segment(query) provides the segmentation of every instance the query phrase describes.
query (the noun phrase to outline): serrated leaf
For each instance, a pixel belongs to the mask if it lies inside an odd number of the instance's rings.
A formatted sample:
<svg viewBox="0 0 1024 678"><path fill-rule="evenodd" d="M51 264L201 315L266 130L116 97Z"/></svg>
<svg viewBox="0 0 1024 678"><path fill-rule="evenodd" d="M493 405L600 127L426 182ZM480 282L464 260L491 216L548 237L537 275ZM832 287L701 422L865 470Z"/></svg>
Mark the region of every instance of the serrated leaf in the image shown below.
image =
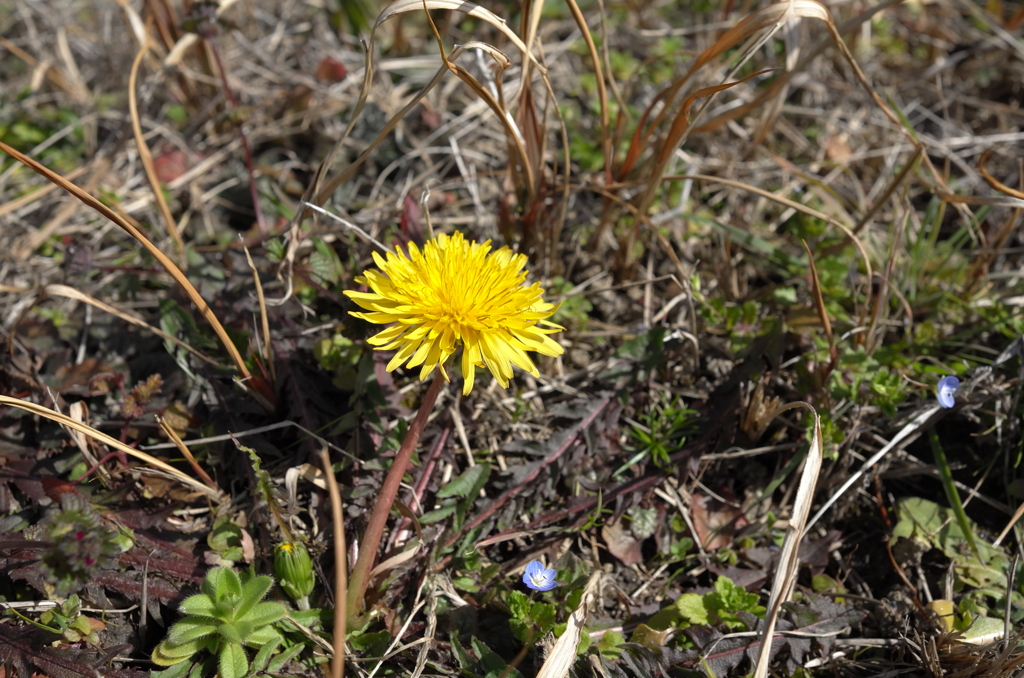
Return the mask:
<svg viewBox="0 0 1024 678"><path fill-rule="evenodd" d="M531 602L526 595L519 591L511 591L508 596L507 603L513 617L521 619L525 619L528 615L531 607Z"/></svg>
<svg viewBox="0 0 1024 678"><path fill-rule="evenodd" d="M245 652L240 645L233 643L226 643L222 648L219 654L219 666L220 678L242 678L248 672L249 667Z"/></svg>
<svg viewBox="0 0 1024 678"><path fill-rule="evenodd" d="M708 612L704 603L704 597L695 593L687 593L680 596L676 603L677 608L681 617L692 624L701 625L709 625Z"/></svg>

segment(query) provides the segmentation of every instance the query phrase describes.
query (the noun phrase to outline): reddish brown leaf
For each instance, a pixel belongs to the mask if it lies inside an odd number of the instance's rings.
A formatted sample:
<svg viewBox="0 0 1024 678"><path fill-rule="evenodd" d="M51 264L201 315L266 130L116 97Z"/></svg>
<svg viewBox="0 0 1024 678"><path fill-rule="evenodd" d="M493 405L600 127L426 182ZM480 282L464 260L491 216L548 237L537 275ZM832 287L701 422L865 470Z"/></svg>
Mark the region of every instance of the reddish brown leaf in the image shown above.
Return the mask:
<svg viewBox="0 0 1024 678"><path fill-rule="evenodd" d="M741 510L733 505L723 502L715 498L702 495L695 492L692 498L691 515L699 542L708 550L714 550L731 544L737 531L748 524Z"/></svg>
<svg viewBox="0 0 1024 678"><path fill-rule="evenodd" d="M638 564L642 561L641 542L634 537L630 528L621 521L605 525L602 529L602 536L608 547L610 553L616 557L626 565Z"/></svg>

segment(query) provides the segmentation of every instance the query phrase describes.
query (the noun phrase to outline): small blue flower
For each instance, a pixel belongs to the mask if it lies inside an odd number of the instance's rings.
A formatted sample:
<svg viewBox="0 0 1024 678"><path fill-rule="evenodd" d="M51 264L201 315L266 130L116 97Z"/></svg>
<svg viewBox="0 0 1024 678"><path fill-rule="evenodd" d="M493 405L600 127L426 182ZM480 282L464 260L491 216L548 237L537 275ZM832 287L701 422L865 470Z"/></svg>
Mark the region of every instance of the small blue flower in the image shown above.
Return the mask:
<svg viewBox="0 0 1024 678"><path fill-rule="evenodd" d="M959 378L953 376L946 376L939 380L937 387L937 398L941 406L948 409L954 407L955 403L954 396L958 389L960 384Z"/></svg>
<svg viewBox="0 0 1024 678"><path fill-rule="evenodd" d="M545 569L543 564L539 561L535 560L527 564L522 579L524 584L529 588L540 591L548 591L560 584L555 580L557 573L555 569Z"/></svg>

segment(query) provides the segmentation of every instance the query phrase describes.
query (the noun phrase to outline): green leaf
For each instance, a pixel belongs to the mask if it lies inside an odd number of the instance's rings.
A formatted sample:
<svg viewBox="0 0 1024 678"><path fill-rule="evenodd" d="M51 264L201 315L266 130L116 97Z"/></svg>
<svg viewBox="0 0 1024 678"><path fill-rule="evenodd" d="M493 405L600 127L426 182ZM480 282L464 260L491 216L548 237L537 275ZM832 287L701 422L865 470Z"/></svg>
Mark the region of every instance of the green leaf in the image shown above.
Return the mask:
<svg viewBox="0 0 1024 678"><path fill-rule="evenodd" d="M212 620L199 617L186 617L173 625L165 641L173 645L181 645L188 642L206 637L217 633L217 624Z"/></svg>
<svg viewBox="0 0 1024 678"><path fill-rule="evenodd" d="M239 624L238 626L230 623L223 623L217 629L218 634L224 639L231 643L241 644L244 640L246 636L250 635L251 631L251 627L247 624Z"/></svg>
<svg viewBox="0 0 1024 678"><path fill-rule="evenodd" d="M235 619L247 618L249 614L266 595L273 585L273 579L268 576L258 576L245 583L242 589L241 600L235 611Z"/></svg>
<svg viewBox="0 0 1024 678"><path fill-rule="evenodd" d="M284 605L276 602L262 602L257 605L245 615L244 620L250 623L256 628L265 626L284 618L286 611Z"/></svg>
<svg viewBox="0 0 1024 678"><path fill-rule="evenodd" d="M680 616L690 623L696 625L709 625L708 612L704 603L704 597L695 593L687 593L680 596L676 603Z"/></svg>
<svg viewBox="0 0 1024 678"><path fill-rule="evenodd" d="M207 538L207 543L211 549L219 553L224 554L232 548L240 546L242 542L242 528L232 522L230 516L221 516L215 520L210 533Z"/></svg>
<svg viewBox="0 0 1024 678"><path fill-rule="evenodd" d="M507 673L507 665L505 661L485 644L474 636L470 639L474 651L480 658L480 662L483 669L485 678L496 678L503 674L509 676L517 676L521 678L521 674L515 669Z"/></svg>
<svg viewBox="0 0 1024 678"><path fill-rule="evenodd" d="M312 628L323 621L325 611L320 609L310 609L308 610L292 610L289 616L294 621L304 626ZM331 613L326 616L326 620L333 621L333 611L328 611Z"/></svg>
<svg viewBox="0 0 1024 678"><path fill-rule="evenodd" d="M318 239L314 239L315 250L309 257L309 265L311 276L317 284L326 287L337 284L341 278L341 274L344 268L337 254L325 243Z"/></svg>
<svg viewBox="0 0 1024 678"><path fill-rule="evenodd" d="M524 619L528 617L531 603L528 597L520 591L510 591L507 602L512 616L519 619Z"/></svg>
<svg viewBox="0 0 1024 678"><path fill-rule="evenodd" d="M458 506L454 503L446 505L443 505L439 508L428 512L421 516L420 521L421 525L425 525L441 521L453 514Z"/></svg>
<svg viewBox="0 0 1024 678"><path fill-rule="evenodd" d="M472 486L466 494L464 500L459 502L454 523L454 530L459 531L468 512L471 508L473 504L479 496L480 492L485 485L490 475L490 464L483 463L471 468L481 469L477 475Z"/></svg>
<svg viewBox="0 0 1024 678"><path fill-rule="evenodd" d="M242 586L239 577L233 570L223 567L216 567L209 571L202 585L203 591L212 599L217 602L224 600L227 596L233 596L240 598L242 594Z"/></svg>
<svg viewBox="0 0 1024 678"><path fill-rule="evenodd" d="M267 670L273 653L281 643L283 638L278 637L264 644L257 654L252 663L252 673L259 673Z"/></svg>
<svg viewBox="0 0 1024 678"><path fill-rule="evenodd" d="M166 640L158 645L152 652L151 659L154 663L160 666L169 666L184 661L198 652L205 647L204 641L200 639L179 645L170 645Z"/></svg>
<svg viewBox="0 0 1024 678"><path fill-rule="evenodd" d="M245 640L245 644L250 647L258 648L277 639L282 637L279 631L271 626L265 626L251 632Z"/></svg>
<svg viewBox="0 0 1024 678"><path fill-rule="evenodd" d="M192 667L191 663L183 661L178 661L168 668L161 671L150 671L150 678L183 678Z"/></svg>
<svg viewBox="0 0 1024 678"><path fill-rule="evenodd" d="M220 678L242 678L249 671L249 665L244 650L240 645L233 643L226 643L219 653L219 666Z"/></svg>
<svg viewBox="0 0 1024 678"><path fill-rule="evenodd" d="M301 643L297 643L272 659L267 668L268 673L280 673L287 664L305 649L306 645Z"/></svg>
<svg viewBox="0 0 1024 678"><path fill-rule="evenodd" d="M465 497L477 482L481 476L489 473L489 465L485 464L479 464L469 468L458 477L449 483L439 491L436 496L441 499L454 496Z"/></svg>
<svg viewBox="0 0 1024 678"><path fill-rule="evenodd" d="M600 641L597 646L601 655L613 659L618 659L622 651L617 647L625 643L625 639L619 632L612 630L608 630L602 636Z"/></svg>
<svg viewBox="0 0 1024 678"><path fill-rule="evenodd" d="M185 599L179 606L179 611L184 614L189 616L206 617L213 619L218 619L217 609L213 600L207 594L198 594Z"/></svg>

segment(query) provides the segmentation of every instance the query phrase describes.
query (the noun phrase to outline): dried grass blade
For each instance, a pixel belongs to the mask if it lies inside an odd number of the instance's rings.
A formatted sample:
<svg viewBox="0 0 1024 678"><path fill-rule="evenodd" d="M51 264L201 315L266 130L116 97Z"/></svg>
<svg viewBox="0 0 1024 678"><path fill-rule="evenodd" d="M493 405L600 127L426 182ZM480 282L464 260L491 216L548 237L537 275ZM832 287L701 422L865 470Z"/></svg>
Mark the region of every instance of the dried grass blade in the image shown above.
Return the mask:
<svg viewBox="0 0 1024 678"><path fill-rule="evenodd" d="M507 68L510 62L507 57L494 47L485 43L473 41L457 47L447 56L445 62L431 81L391 118L378 135L362 153L347 167L329 180L309 202L321 205L330 197L339 186L350 180L375 149L410 111L416 106L425 95L437 85L446 73L453 72L471 87L476 94L496 113L522 164L529 171L528 182L533 177L526 162L526 154L521 134L507 114L489 92L466 71L452 62L468 49L481 49L497 60L500 68ZM348 130L341 138L347 138Z"/></svg>
<svg viewBox="0 0 1024 678"><path fill-rule="evenodd" d="M912 171L916 169L919 161L924 151L923 146L919 146L915 151L914 155L906 162L904 166L895 178L891 181L882 194L862 217L858 222L853 229L853 234L858 234L863 228L875 215L910 175Z"/></svg>
<svg viewBox="0 0 1024 678"><path fill-rule="evenodd" d="M170 426L164 418L157 416L156 420L161 429L171 442L173 442L189 464L205 484L215 491L220 492L220 489L216 482L210 477L197 461L189 448L184 443L172 426Z"/></svg>
<svg viewBox="0 0 1024 678"><path fill-rule="evenodd" d="M820 419L815 409L806 403L798 402L779 407L766 422L783 412L794 407L806 407L814 416L814 428L809 450L803 467L788 530L783 544L766 612L760 649L753 678L767 678L774 632L783 603L789 599L799 570L799 545L806 531L807 522L813 501L815 488L823 459L823 448L821 440Z"/></svg>
<svg viewBox="0 0 1024 678"><path fill-rule="evenodd" d="M653 165L648 175L649 179L638 203L638 210L640 214L647 215L657 193L661 178L664 174L672 157L684 141L690 125L689 116L690 110L697 99L715 94L745 82L769 71L765 70L753 73L739 80L698 89L689 95L684 101L680 109L674 118L671 126L665 138L660 145L660 149L653 161Z"/></svg>
<svg viewBox="0 0 1024 678"><path fill-rule="evenodd" d="M373 29L375 31L381 24L398 15L414 11L438 9L463 12L469 16L482 20L490 24L509 39L523 55L525 59L529 58L535 66L546 72L546 69L533 58L526 46L516 33L509 28L506 21L488 10L474 3L462 0L397 0L382 11L375 22Z"/></svg>
<svg viewBox="0 0 1024 678"><path fill-rule="evenodd" d="M184 484L213 499L219 501L223 493L210 488L170 465L148 454L123 443L111 437L68 416L56 412L40 405L10 397L0 395L0 404L15 407L49 419L69 428L77 430L97 441L119 450L144 462L170 475Z"/></svg>
<svg viewBox="0 0 1024 678"><path fill-rule="evenodd" d="M822 294L818 275L812 252L806 241L801 241L808 256L808 261L811 277L813 297L816 309L821 323L824 329L829 346L831 359L834 365L837 358L837 350L828 313L824 301Z"/></svg>
<svg viewBox="0 0 1024 678"><path fill-rule="evenodd" d="M384 9L375 21L366 49L366 61L363 84L357 101L345 130L336 142L319 167L307 195L302 199L322 206L336 189L354 173L352 165L339 175L326 182L326 176L338 151L349 136L367 100L372 82L374 62L372 49L377 29L387 20L404 13L434 9L441 9L462 12L491 24L511 41L521 51L524 60L529 60L542 73L547 74L547 69L543 67L527 49L525 44L507 25L504 19L471 2L459 0L398 0ZM440 76L436 76L420 97L432 88ZM303 216L300 211L293 221L293 228ZM353 165L365 160L366 150ZM450 58L456 58L454 49ZM412 106L406 106L403 111L409 110Z"/></svg>
<svg viewBox="0 0 1024 678"><path fill-rule="evenodd" d="M260 278L249 251L244 243L244 239L240 233L239 238L246 256L247 262L252 273L260 311L261 329L263 340L263 358L267 366L273 384L277 383L273 348L272 344L266 303Z"/></svg>
<svg viewBox="0 0 1024 678"><path fill-rule="evenodd" d="M136 88L138 72L142 60L151 47L152 42L147 39L142 46L134 59L130 73L128 89L129 99L129 109L138 153L168 233L174 242L183 269L187 269L187 258L185 254L185 246L163 194L162 186L157 176L151 153L145 139L138 110Z"/></svg>
<svg viewBox="0 0 1024 678"><path fill-rule="evenodd" d="M1000 182L987 170L986 165L988 160L995 149L995 147L986 150L979 159L978 164L979 171L983 178L989 186L995 190L1012 197L1024 200L1024 192L1010 187Z"/></svg>
<svg viewBox="0 0 1024 678"><path fill-rule="evenodd" d="M396 555L385 560L375 566L371 571L369 576L371 580L380 574L396 567L416 556L422 548L422 543L417 543L412 547L402 551Z"/></svg>
<svg viewBox="0 0 1024 678"><path fill-rule="evenodd" d="M60 296L76 300L90 305L136 326L147 330L158 336L183 348L202 360L213 366L222 367L218 362L195 349L183 341L152 326L138 318L92 297L74 288L59 284L52 284L44 287L42 293L47 296Z"/></svg>
<svg viewBox="0 0 1024 678"><path fill-rule="evenodd" d="M0 141L0 149L60 187L97 212L124 230L139 242L167 271L181 287L218 336L242 377L248 379L251 375L240 354L224 328L206 302L185 275L164 252L151 242L143 233L114 211L94 197L60 175L4 143Z"/></svg>
<svg viewBox="0 0 1024 678"><path fill-rule="evenodd" d="M666 175L661 181L676 181L690 179L719 182L724 185L731 186L757 194L767 199L820 219L842 230L849 241L854 243L858 250L865 265L866 277L869 281L873 279L873 272L869 256L861 240L846 226L834 218L824 213L797 202L757 187L734 180L700 174ZM870 306L871 298L871 285L866 288L866 297L865 306ZM830 248L826 253L832 253L834 248Z"/></svg>

